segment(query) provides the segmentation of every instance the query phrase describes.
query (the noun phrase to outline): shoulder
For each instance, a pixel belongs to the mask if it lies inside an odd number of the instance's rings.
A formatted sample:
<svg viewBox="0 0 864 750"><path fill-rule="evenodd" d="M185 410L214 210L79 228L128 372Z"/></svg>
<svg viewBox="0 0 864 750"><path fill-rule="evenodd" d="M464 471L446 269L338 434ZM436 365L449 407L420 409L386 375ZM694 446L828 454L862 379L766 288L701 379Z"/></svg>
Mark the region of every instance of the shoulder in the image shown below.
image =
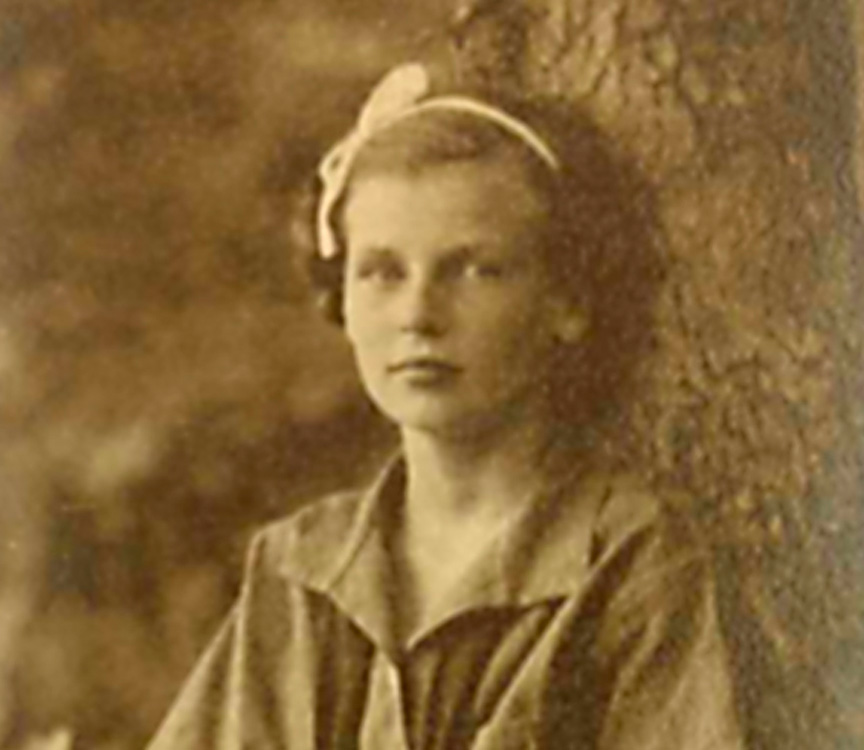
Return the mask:
<svg viewBox="0 0 864 750"><path fill-rule="evenodd" d="M712 576L711 555L688 514L681 510L683 503L678 492L653 486L633 475L618 475L607 479L606 491L599 507L594 529L593 556L598 580L617 601L641 607L649 601L655 605L681 594L685 587L702 587L709 584Z"/></svg>
<svg viewBox="0 0 864 750"><path fill-rule="evenodd" d="M325 496L306 503L298 511L264 526L254 535L257 542L265 546L273 553L286 550L297 544L304 544L308 540L325 543L340 538L350 530L357 516L362 496L362 491L350 490Z"/></svg>
<svg viewBox="0 0 864 750"><path fill-rule="evenodd" d="M733 670L722 622L712 554L683 509L688 507L677 492L626 476L617 476L609 483L596 519L596 558L579 625L581 652L589 666L592 684L607 690L605 707L598 711L599 744L605 747L654 747L673 748L706 747L743 748L735 710Z"/></svg>
<svg viewBox="0 0 864 750"><path fill-rule="evenodd" d="M656 530L664 521L664 503L660 494L646 482L634 474L616 474L603 477L603 491L595 526L596 541L604 548L613 547L630 538Z"/></svg>
<svg viewBox="0 0 864 750"><path fill-rule="evenodd" d="M633 474L618 474L604 478L604 488L595 523L595 543L599 555L619 547L647 541L658 544L684 555L697 553L702 549L695 526L684 508L689 504L682 499L680 491L657 486Z"/></svg>
<svg viewBox="0 0 864 750"><path fill-rule="evenodd" d="M358 489L328 495L305 504L300 510L286 517L268 524L255 533L250 544L247 559L247 573L259 570L308 583L314 587L323 586L347 546L357 526L363 505L364 493Z"/></svg>

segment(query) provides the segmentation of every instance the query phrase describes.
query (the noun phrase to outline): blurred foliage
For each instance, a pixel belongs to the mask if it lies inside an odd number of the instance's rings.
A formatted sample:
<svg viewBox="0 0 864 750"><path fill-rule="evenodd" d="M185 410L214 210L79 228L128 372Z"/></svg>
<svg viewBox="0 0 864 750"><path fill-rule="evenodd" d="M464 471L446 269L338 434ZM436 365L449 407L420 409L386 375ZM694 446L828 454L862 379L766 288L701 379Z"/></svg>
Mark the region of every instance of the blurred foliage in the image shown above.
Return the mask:
<svg viewBox="0 0 864 750"><path fill-rule="evenodd" d="M311 312L290 251L289 214L293 190L310 175L319 151L344 128L363 91L385 66L412 53L438 9L381 0L346 2L246 0L5 0L0 9L0 446L0 746L23 744L31 736L68 726L83 747L122 748L142 745L231 600L248 531L266 519L282 515L314 495L366 472L390 438L362 402L342 336Z"/></svg>

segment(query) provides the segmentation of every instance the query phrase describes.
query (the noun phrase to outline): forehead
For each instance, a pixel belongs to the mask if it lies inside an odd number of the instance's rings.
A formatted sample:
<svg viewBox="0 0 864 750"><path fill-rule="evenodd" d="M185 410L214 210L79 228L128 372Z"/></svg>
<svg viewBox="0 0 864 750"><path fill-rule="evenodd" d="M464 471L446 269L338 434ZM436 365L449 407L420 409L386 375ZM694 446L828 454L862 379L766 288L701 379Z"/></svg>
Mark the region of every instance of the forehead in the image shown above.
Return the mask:
<svg viewBox="0 0 864 750"><path fill-rule="evenodd" d="M441 246L479 244L501 246L521 244L527 235L540 230L546 221L545 202L518 164L502 161L479 161L475 160L438 165L411 172L403 171L372 174L356 178L346 196L343 213L345 238L350 254L352 248L399 246L429 243Z"/></svg>

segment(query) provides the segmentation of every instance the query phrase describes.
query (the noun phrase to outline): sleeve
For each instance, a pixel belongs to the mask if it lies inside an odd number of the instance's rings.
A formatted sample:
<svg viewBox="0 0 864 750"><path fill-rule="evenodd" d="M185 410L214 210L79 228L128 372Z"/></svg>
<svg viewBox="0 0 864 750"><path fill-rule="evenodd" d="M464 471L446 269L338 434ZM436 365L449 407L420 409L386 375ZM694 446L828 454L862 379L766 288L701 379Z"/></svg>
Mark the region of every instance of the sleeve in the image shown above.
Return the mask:
<svg viewBox="0 0 864 750"><path fill-rule="evenodd" d="M648 553L622 553L606 573L616 582L601 611L592 647L596 672L592 674L603 698L595 719L595 746L600 750L742 750L746 746L737 711L734 672L720 620L714 570L707 554L694 553L656 539L647 544Z"/></svg>
<svg viewBox="0 0 864 750"><path fill-rule="evenodd" d="M279 639L287 636L286 596L263 560L264 536L258 535L249 548L240 596L216 635L202 656L149 746L149 750L239 750L250 747L260 750L287 746L279 735L279 721L269 709L274 705L273 684L279 680L284 659L276 650Z"/></svg>

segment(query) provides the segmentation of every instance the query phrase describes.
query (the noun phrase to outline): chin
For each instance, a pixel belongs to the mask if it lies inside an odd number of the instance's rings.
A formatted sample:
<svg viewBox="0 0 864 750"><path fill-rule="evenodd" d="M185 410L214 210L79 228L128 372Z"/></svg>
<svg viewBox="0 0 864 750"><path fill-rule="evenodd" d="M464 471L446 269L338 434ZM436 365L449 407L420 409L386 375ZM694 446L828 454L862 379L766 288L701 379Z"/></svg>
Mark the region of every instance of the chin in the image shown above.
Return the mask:
<svg viewBox="0 0 864 750"><path fill-rule="evenodd" d="M372 398L380 412L400 429L445 434L463 429L465 421L470 421L467 417L465 410L452 403L442 403L441 399L411 398Z"/></svg>
<svg viewBox="0 0 864 750"><path fill-rule="evenodd" d="M497 410L493 413L475 411L462 408L444 407L442 405L408 408L403 404L401 408L385 407L379 404L382 413L402 431L422 433L432 437L452 440L481 439L502 428L501 412Z"/></svg>
<svg viewBox="0 0 864 750"><path fill-rule="evenodd" d="M499 431L513 427L513 420L525 415L527 399L519 397L525 394L515 393L502 394L496 399L491 392L470 394L456 390L424 391L382 387L366 389L379 411L400 429L421 432L441 437L458 438L472 437L486 438Z"/></svg>
<svg viewBox="0 0 864 750"><path fill-rule="evenodd" d="M421 432L442 437L464 433L469 430L466 420L450 415L440 414L431 414L426 411L422 412L418 410L408 412L401 410L399 411L384 411L384 415L400 429L415 432Z"/></svg>

